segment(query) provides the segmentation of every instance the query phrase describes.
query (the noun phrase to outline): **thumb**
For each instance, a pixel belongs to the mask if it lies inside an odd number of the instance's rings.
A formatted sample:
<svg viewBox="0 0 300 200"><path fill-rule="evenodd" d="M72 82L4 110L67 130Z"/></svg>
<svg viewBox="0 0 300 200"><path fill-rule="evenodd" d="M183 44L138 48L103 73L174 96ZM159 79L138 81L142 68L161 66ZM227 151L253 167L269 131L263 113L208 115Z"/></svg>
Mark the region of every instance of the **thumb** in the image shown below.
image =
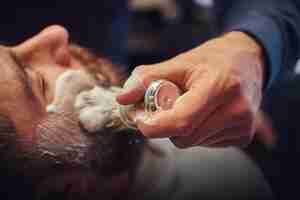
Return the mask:
<svg viewBox="0 0 300 200"><path fill-rule="evenodd" d="M138 102L142 100L147 87L143 82L139 75L138 74L133 72L129 78L128 78L123 87L122 91L116 98L117 102L124 105L133 104Z"/></svg>
<svg viewBox="0 0 300 200"><path fill-rule="evenodd" d="M124 105L137 103L143 99L146 90L150 83L155 80L164 79L169 80L182 87L183 81L185 76L185 72L184 67L173 63L168 61L161 63L152 65L142 66L137 67L132 73L128 80L124 84L122 93L116 97L117 102Z"/></svg>

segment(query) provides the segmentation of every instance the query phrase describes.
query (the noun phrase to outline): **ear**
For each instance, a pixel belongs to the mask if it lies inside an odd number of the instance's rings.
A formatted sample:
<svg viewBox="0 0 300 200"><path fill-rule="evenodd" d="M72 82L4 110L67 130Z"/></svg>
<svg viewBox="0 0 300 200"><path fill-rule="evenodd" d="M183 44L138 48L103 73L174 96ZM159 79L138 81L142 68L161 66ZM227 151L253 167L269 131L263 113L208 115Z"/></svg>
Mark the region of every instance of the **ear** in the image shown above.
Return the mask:
<svg viewBox="0 0 300 200"><path fill-rule="evenodd" d="M57 64L65 66L69 66L70 61L69 44L69 34L67 30L63 27L57 25L53 25L45 29L35 36L17 46L12 48L16 55L24 62L28 64L35 65L40 65L44 63L50 63Z"/></svg>

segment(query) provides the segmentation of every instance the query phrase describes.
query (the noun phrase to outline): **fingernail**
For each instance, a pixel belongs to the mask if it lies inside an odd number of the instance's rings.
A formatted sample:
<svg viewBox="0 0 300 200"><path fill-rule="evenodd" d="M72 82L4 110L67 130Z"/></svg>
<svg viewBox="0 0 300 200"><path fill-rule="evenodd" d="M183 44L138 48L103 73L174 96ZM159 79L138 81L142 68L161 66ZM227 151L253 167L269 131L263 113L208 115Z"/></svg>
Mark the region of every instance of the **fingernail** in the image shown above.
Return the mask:
<svg viewBox="0 0 300 200"><path fill-rule="evenodd" d="M137 75L138 74L133 73L127 80L125 83L121 92L121 94L127 93L133 89L137 88L143 85L141 80L140 79Z"/></svg>

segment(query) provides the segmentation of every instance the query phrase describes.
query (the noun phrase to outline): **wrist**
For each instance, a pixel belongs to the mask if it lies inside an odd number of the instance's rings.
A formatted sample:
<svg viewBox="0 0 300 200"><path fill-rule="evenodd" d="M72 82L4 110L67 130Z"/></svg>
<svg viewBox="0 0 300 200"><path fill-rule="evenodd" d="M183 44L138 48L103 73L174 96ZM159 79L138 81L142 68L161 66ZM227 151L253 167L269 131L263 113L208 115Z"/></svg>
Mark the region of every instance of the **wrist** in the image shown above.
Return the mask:
<svg viewBox="0 0 300 200"><path fill-rule="evenodd" d="M253 60L255 57L255 61L259 64L255 65L257 67L256 71L260 74L261 74L262 88L266 88L263 86L267 84L266 83L268 79L268 70L266 67L266 62L264 49L262 45L254 37L247 33L238 31L234 31L226 34L222 37L226 38L227 43L228 43L233 47L231 48L235 48L239 51L247 52L254 55Z"/></svg>
<svg viewBox="0 0 300 200"><path fill-rule="evenodd" d="M264 54L263 53L263 48L261 45L255 38L248 34L244 32L236 31L232 31L234 32L229 32L224 35L223 37L229 41L233 41L232 45L236 44L241 48L246 49L249 51L254 52L260 55Z"/></svg>

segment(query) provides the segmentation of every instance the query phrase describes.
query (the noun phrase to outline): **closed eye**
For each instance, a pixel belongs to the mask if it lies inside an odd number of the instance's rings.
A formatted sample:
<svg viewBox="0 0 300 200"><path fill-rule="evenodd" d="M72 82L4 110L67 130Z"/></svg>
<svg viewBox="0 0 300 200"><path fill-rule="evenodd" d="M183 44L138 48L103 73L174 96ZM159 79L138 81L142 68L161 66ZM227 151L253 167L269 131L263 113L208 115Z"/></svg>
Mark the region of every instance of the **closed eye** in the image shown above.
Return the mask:
<svg viewBox="0 0 300 200"><path fill-rule="evenodd" d="M18 78L22 83L23 87L24 86L26 94L30 97L34 97L34 93L31 86L29 77L28 76L25 70L26 67L23 64L18 58L12 51L9 51L9 54L12 59L15 63L15 65L12 65L16 73Z"/></svg>
<svg viewBox="0 0 300 200"><path fill-rule="evenodd" d="M37 73L39 81L39 86L41 91L44 98L47 99L47 89L48 87L47 83L44 78L42 74L38 72Z"/></svg>

